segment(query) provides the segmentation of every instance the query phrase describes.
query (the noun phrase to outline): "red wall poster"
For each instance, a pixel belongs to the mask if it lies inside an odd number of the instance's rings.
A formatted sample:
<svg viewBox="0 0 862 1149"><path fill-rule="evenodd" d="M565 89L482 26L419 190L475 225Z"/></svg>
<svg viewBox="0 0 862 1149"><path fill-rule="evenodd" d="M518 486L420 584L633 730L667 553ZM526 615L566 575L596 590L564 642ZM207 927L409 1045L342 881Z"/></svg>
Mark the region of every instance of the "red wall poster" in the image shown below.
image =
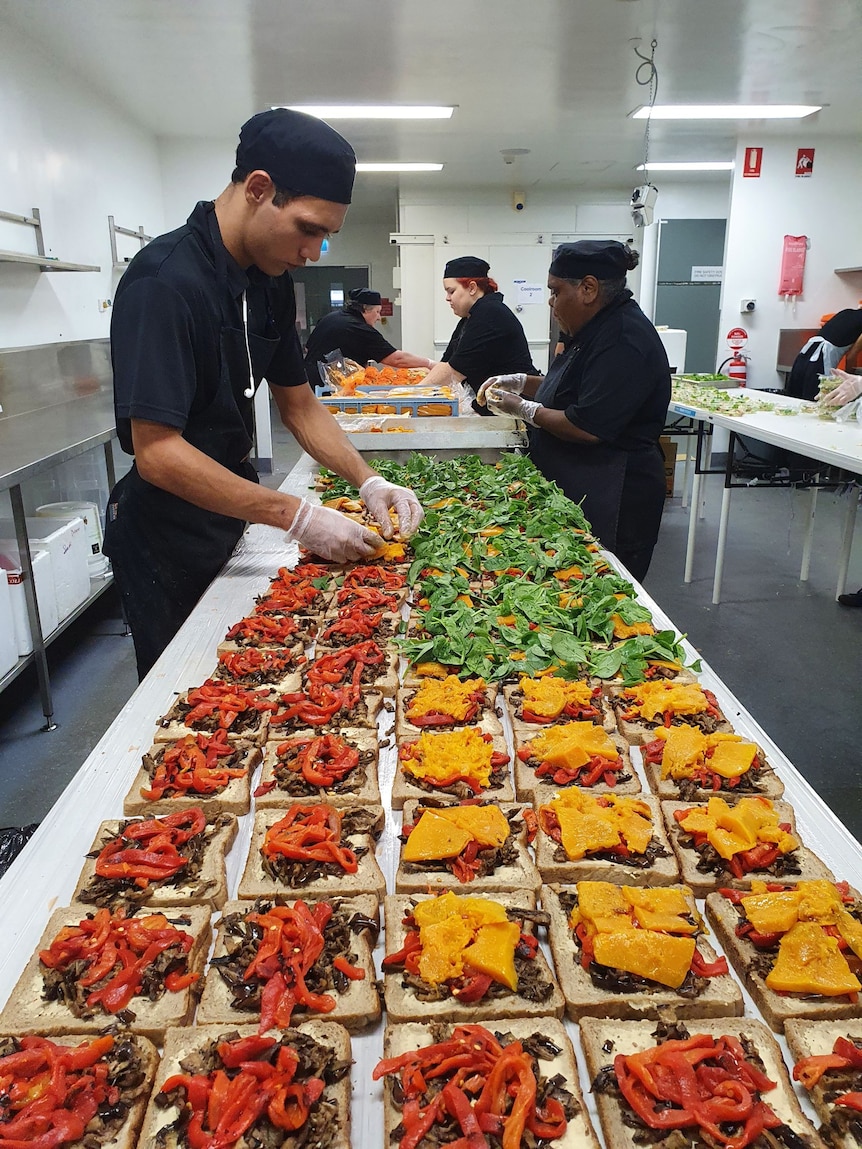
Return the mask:
<svg viewBox="0 0 862 1149"><path fill-rule="evenodd" d="M763 147L746 147L744 155L743 178L759 178L761 175L761 171L763 151Z"/></svg>
<svg viewBox="0 0 862 1149"><path fill-rule="evenodd" d="M811 176L813 169L815 150L814 148L799 148L797 151L795 174L797 178Z"/></svg>

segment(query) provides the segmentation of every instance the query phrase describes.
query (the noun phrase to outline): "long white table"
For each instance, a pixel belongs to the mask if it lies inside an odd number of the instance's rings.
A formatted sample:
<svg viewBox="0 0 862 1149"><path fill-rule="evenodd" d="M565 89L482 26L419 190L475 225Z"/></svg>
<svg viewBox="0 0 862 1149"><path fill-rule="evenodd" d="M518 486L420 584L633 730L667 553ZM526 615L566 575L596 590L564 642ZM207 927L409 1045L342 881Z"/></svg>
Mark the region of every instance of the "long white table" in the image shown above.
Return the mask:
<svg viewBox="0 0 862 1149"><path fill-rule="evenodd" d="M248 528L236 551L157 663L114 721L0 883L0 920L5 921L6 941L0 953L0 1002L5 1001L37 944L52 909L69 903L85 855L102 820L122 817L122 802L139 766L141 756L150 746L157 719L170 708L176 693L200 683L216 665L216 647L230 625L245 614L281 566L297 560L296 548L283 542L283 533L263 526ZM738 731L760 744L785 783L787 801L793 805L802 839L834 870L836 877L855 879L862 869L862 847L792 766L791 762L706 664L700 676L704 686L714 691L727 717ZM382 1052L383 1025L353 1038L353 1124L356 1146L383 1149L382 1086L371 1081L371 1072ZM379 771L386 823L376 854L391 891L398 859L400 818L390 810L390 795L398 757L394 746L381 749ZM227 861L229 896L234 897L250 843L252 815L240 818L240 829ZM316 465L304 455L280 489L304 495ZM670 619L642 588L638 588L640 600L651 609L658 627L672 628ZM597 1129L598 1125L583 1060L579 1055L582 1084ZM644 790L648 791L638 749L631 756ZM391 714L381 717L381 742L391 730ZM747 1015L757 1016L756 1009L744 989ZM699 657L695 649L685 642L688 661ZM577 1027L566 1022L578 1052ZM625 574L613 556L605 555L610 563ZM382 943L375 954L379 964Z"/></svg>

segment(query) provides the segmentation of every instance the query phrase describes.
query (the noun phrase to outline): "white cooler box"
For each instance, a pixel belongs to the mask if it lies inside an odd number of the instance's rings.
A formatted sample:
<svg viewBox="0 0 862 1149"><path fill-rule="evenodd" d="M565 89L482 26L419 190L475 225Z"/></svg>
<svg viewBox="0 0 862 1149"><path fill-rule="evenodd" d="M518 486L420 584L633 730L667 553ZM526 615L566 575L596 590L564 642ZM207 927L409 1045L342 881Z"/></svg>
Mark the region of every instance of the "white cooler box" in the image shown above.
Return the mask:
<svg viewBox="0 0 862 1149"><path fill-rule="evenodd" d="M83 521L86 529L88 545L88 570L91 578L98 578L107 573L109 565L107 558L102 554L102 535L101 518L97 504L89 502L58 502L43 505L37 508L35 513L37 517L59 519L67 521L80 517Z"/></svg>
<svg viewBox="0 0 862 1149"><path fill-rule="evenodd" d="M85 524L81 518L75 518L69 521L36 517L26 519L28 535L31 543L50 551L58 616L61 622L89 597L90 590L90 578L88 564L90 549ZM0 537L7 539L16 537L12 520L1 520L0 525Z"/></svg>
<svg viewBox="0 0 862 1149"><path fill-rule="evenodd" d="M18 659L18 647L13 614L11 589L8 585L6 578L0 577L0 677L6 674L16 663Z"/></svg>
<svg viewBox="0 0 862 1149"><path fill-rule="evenodd" d="M17 543L0 541L0 570L4 570L9 591L18 656L25 656L33 650L23 582L23 573L19 563ZM31 554L36 594L43 637L47 636L57 628L59 622L50 553L46 550L33 547Z"/></svg>

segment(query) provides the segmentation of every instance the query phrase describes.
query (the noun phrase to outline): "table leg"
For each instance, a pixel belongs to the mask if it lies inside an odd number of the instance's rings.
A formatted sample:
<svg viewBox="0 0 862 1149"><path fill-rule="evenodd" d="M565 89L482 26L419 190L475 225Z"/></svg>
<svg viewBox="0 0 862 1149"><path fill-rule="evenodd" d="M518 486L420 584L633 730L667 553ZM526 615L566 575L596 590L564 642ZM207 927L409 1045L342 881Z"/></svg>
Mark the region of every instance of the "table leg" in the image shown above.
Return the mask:
<svg viewBox="0 0 862 1149"><path fill-rule="evenodd" d="M684 577L684 582L689 584L692 580L696 532L698 517L697 511L699 503L701 474L696 469L692 482L691 507L689 518Z"/></svg>
<svg viewBox="0 0 862 1149"><path fill-rule="evenodd" d="M20 485L9 489L23 581L26 607L43 713L47 722L40 730L47 732L57 729L57 725L53 720L53 701L44 639L36 596L32 562Z"/></svg>
<svg viewBox="0 0 862 1149"><path fill-rule="evenodd" d="M684 509L688 507L689 503L689 485L691 477L693 458L693 454L689 437L686 441L686 458L684 470L682 500L681 504ZM692 490L692 505L696 505L694 499L693 487Z"/></svg>
<svg viewBox="0 0 862 1149"><path fill-rule="evenodd" d="M811 552L813 544L814 524L818 491L818 487L812 485L810 492L809 514L805 537L800 575L800 581L808 581L809 577Z"/></svg>
<svg viewBox="0 0 862 1149"><path fill-rule="evenodd" d="M711 467L711 455L712 439L711 428L706 428L704 435L704 459L703 468L704 472L708 472ZM705 518L706 493L706 489L704 484L700 505L697 508L699 519Z"/></svg>
<svg viewBox="0 0 862 1149"><path fill-rule="evenodd" d="M723 492L716 557L712 602L716 604L720 603L721 589L730 505L731 488L725 487Z"/></svg>
<svg viewBox="0 0 862 1149"><path fill-rule="evenodd" d="M838 573L838 579L836 591L836 598L845 592L847 576L851 556L859 491L854 484L851 488L848 499L848 504L846 509L842 535L842 547Z"/></svg>

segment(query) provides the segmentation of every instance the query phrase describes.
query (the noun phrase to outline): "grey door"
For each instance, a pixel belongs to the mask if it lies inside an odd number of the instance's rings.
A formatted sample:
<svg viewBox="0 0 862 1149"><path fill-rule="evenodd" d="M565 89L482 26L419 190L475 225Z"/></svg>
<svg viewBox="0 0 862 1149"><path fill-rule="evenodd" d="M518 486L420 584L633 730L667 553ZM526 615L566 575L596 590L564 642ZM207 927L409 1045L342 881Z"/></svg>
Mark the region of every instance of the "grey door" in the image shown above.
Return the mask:
<svg viewBox="0 0 862 1149"><path fill-rule="evenodd" d="M300 336L303 343L321 318L330 312L338 309L347 298L347 293L353 288L368 287L370 282L369 267L364 265L354 266L309 266L290 272L295 285L303 285L305 296L305 324L301 323L302 309L298 307L300 322Z"/></svg>
<svg viewBox="0 0 862 1149"><path fill-rule="evenodd" d="M718 359L718 336L721 283L719 278L708 281L694 280L694 268L719 267L723 264L726 223L724 219L663 220L661 226L655 313L655 324L687 330L685 370L689 372L714 372Z"/></svg>

